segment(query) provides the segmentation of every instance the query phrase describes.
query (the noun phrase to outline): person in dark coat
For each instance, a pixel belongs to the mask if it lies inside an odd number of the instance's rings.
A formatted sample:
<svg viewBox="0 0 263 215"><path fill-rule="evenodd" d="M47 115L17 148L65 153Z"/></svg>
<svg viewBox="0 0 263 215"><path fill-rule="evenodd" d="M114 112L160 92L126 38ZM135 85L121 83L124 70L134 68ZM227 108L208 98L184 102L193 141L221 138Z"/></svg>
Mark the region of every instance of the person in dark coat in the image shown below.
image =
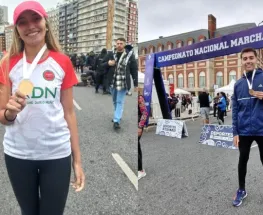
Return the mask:
<svg viewBox="0 0 263 215"><path fill-rule="evenodd" d="M114 117L113 121L115 130L120 128L120 121L122 117L123 110L125 97L127 92L131 89L131 75L133 80L134 86L134 91L137 92L138 88L138 66L133 51L133 47L129 45L126 46L126 41L124 38L120 38L115 42L117 42L115 51L110 53L105 57L104 62L105 69L107 70L107 82L110 87L113 98L114 112Z"/></svg>
<svg viewBox="0 0 263 215"><path fill-rule="evenodd" d="M94 66L95 64L95 62L96 58L95 60L96 57L94 52L92 50L89 54L89 55L86 60L86 66L89 67L90 70L95 70Z"/></svg>
<svg viewBox="0 0 263 215"><path fill-rule="evenodd" d="M107 88L106 84L107 78L105 78L106 76L106 69L104 65L103 67L103 61L107 54L107 49L103 48L105 49L102 49L101 54L97 57L95 61L94 68L96 72L96 85L95 89L97 94L98 92L99 86L102 85L103 85L103 94L107 94L106 90Z"/></svg>

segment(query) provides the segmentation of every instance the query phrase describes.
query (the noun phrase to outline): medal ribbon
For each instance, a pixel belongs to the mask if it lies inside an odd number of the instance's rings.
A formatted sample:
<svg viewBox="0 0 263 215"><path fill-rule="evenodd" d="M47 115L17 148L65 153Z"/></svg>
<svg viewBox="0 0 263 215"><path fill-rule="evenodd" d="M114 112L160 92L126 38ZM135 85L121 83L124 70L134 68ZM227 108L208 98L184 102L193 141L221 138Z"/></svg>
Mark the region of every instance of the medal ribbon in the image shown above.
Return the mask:
<svg viewBox="0 0 263 215"><path fill-rule="evenodd" d="M27 64L25 50L24 48L23 55L23 79L29 79L33 72L33 71L35 68L40 59L43 55L47 48L46 43L41 49L33 61L31 65L27 71Z"/></svg>
<svg viewBox="0 0 263 215"><path fill-rule="evenodd" d="M245 71L244 74L246 78L248 85L249 90L252 89L254 76L255 76L256 70L254 69L252 76L251 83L249 83L249 79L248 81L246 73Z"/></svg>

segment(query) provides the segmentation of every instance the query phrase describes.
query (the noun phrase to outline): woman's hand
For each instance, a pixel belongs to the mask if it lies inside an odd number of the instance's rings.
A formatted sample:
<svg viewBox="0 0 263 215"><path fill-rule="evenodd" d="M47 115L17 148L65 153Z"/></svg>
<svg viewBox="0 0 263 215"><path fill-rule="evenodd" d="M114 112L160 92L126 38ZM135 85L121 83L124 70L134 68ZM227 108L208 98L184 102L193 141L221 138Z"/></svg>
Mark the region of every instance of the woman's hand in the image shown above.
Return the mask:
<svg viewBox="0 0 263 215"><path fill-rule="evenodd" d="M13 118L19 113L23 110L26 105L26 96L18 91L16 91L14 95L11 96L6 106L6 108L8 111L9 112L8 115Z"/></svg>
<svg viewBox="0 0 263 215"><path fill-rule="evenodd" d="M74 170L75 180L75 181L71 183L72 186L75 190L77 192L81 191L84 188L85 184L85 177L82 167L80 163L74 163L73 161L73 166L72 164Z"/></svg>

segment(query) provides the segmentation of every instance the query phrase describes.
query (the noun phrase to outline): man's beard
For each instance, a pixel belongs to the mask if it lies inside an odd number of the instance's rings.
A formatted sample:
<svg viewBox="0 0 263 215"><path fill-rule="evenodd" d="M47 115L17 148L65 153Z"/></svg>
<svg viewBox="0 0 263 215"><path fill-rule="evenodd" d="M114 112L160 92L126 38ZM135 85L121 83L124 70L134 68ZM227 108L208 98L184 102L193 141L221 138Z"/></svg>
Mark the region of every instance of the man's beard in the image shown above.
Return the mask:
<svg viewBox="0 0 263 215"><path fill-rule="evenodd" d="M117 49L117 52L123 52L124 51L124 47L123 49Z"/></svg>

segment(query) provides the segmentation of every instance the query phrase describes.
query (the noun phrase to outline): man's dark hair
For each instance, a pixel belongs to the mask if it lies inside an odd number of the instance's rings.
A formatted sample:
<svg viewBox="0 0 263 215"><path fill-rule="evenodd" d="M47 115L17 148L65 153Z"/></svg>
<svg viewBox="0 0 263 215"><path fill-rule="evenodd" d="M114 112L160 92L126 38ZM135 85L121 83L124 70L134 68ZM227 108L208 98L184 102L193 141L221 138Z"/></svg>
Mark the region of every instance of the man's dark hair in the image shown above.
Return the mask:
<svg viewBox="0 0 263 215"><path fill-rule="evenodd" d="M255 56L256 57L257 57L257 53L255 49L250 47L246 48L244 48L241 52L241 59L242 57L242 56L244 53L253 52Z"/></svg>
<svg viewBox="0 0 263 215"><path fill-rule="evenodd" d="M126 42L125 38L119 38L115 41L119 41L117 40L122 41L125 43L126 43Z"/></svg>

